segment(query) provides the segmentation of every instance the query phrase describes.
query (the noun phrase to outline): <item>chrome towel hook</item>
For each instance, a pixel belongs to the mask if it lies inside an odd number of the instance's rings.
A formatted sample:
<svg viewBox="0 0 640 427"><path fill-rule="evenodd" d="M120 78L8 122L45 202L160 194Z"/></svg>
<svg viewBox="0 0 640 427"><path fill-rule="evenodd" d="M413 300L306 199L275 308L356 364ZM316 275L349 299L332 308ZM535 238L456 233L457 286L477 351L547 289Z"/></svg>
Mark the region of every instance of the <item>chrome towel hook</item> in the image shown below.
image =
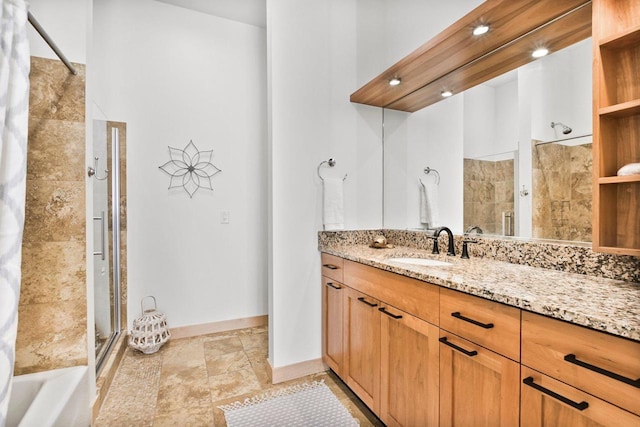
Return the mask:
<svg viewBox="0 0 640 427"><path fill-rule="evenodd" d="M329 158L331 159L323 161L318 165L317 169L317 173L319 177L323 182L324 180L320 173L320 169L322 166L325 163L329 165L329 167L334 167L336 163L336 162L333 158ZM346 180L347 176L347 174L345 174L343 180L343 181Z"/></svg>
<svg viewBox="0 0 640 427"><path fill-rule="evenodd" d="M98 165L99 157L95 157L94 160L94 167L89 166L87 169L87 175L90 177L94 176L98 180L106 180L108 177L109 170L105 168L105 174L103 177L99 177L97 174Z"/></svg>

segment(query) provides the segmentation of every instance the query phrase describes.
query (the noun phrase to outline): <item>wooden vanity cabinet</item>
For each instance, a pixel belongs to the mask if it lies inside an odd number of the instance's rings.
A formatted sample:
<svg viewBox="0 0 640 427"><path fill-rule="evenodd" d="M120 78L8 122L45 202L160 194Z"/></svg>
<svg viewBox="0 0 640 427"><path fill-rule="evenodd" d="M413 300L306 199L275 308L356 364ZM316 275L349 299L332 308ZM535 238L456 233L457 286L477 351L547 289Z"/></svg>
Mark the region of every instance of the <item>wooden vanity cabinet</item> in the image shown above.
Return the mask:
<svg viewBox="0 0 640 427"><path fill-rule="evenodd" d="M520 335L520 309L448 289L440 289L440 426L517 426L519 421Z"/></svg>
<svg viewBox="0 0 640 427"><path fill-rule="evenodd" d="M327 277L322 277L322 344L323 360L334 372L340 376L342 375L343 358L344 354L343 347L344 336L343 331L344 324L343 319L343 311L345 287L343 284Z"/></svg>
<svg viewBox="0 0 640 427"><path fill-rule="evenodd" d="M438 327L392 306L383 306L381 313L381 375L380 398L380 417L387 426L437 426L439 421L439 331Z"/></svg>
<svg viewBox="0 0 640 427"><path fill-rule="evenodd" d="M344 362L342 378L354 392L374 413L379 414L380 378L380 313L378 309L380 305L379 301L367 295L349 287L345 287L344 315Z"/></svg>
<svg viewBox="0 0 640 427"><path fill-rule="evenodd" d="M336 257L323 255L323 284L323 359L385 424L389 426L581 426L640 426L640 343L498 303Z"/></svg>
<svg viewBox="0 0 640 427"><path fill-rule="evenodd" d="M640 418L618 407L578 389L527 367L522 365L522 390L521 427L565 426L578 427L593 427L597 426L618 427L640 427Z"/></svg>
<svg viewBox="0 0 640 427"><path fill-rule="evenodd" d="M484 299L457 291L442 288L440 292L440 327L446 330L514 360L520 361L520 309Z"/></svg>
<svg viewBox="0 0 640 427"><path fill-rule="evenodd" d="M520 365L516 362L464 339L441 330L440 337L440 426L484 426L488 427L505 426L517 426L519 421L519 383Z"/></svg>
<svg viewBox="0 0 640 427"><path fill-rule="evenodd" d="M323 361L335 372L340 376L342 371L344 353L343 348L344 337L343 330L344 325L343 318L344 291L343 276L343 259L335 256L323 253L321 257L322 271L322 351Z"/></svg>
<svg viewBox="0 0 640 427"><path fill-rule="evenodd" d="M334 323L334 332L329 332L332 322L328 319L322 321L325 329L323 337L342 335L342 365L336 371L336 359L328 349L324 354L324 359L362 401L389 426L437 426L439 421L439 330L437 325L425 321L424 317L437 321L438 313L439 290L436 286L353 262L344 260L344 284L340 291L324 286L323 314L343 319L343 324L340 333ZM330 295L334 292L342 294L342 314L337 313L340 302L333 301L334 312L328 307L332 302ZM327 349L331 348L329 337L325 339Z"/></svg>
<svg viewBox="0 0 640 427"><path fill-rule="evenodd" d="M607 402L629 412L627 419L632 419L633 423L621 424L640 426L640 367L640 343L528 312L523 312L522 321L522 364L551 378L562 382L584 394L589 393L589 399L583 398L586 402L598 401ZM589 420L589 416L604 404L590 404L589 408L582 411L584 417ZM543 414L547 422L557 416L556 410L548 410ZM523 403L531 393L527 384L523 383ZM556 399L554 405L560 405L570 412L577 412L570 405L562 404ZM548 387L556 393L574 400L561 392L559 387ZM526 396L524 390L528 391Z"/></svg>

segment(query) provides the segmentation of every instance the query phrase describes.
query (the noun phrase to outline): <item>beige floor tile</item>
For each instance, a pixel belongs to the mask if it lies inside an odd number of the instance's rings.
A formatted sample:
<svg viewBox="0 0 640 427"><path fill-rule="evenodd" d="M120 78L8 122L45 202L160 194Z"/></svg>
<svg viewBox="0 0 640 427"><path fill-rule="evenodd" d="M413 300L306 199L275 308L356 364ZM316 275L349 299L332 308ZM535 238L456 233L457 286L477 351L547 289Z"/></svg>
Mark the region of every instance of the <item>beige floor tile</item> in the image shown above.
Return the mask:
<svg viewBox="0 0 640 427"><path fill-rule="evenodd" d="M197 360L204 361L204 346L202 341L188 338L182 338L184 339L171 340L160 349L160 351L163 357L164 363L175 361L177 363L193 360Z"/></svg>
<svg viewBox="0 0 640 427"><path fill-rule="evenodd" d="M268 334L248 334L246 335L239 335L238 339L239 338L242 343L244 350L249 351L259 349L263 349L268 348Z"/></svg>
<svg viewBox="0 0 640 427"><path fill-rule="evenodd" d="M239 351L237 352L223 354L216 357L208 357L206 361L207 372L209 376L214 376L226 373L237 371L242 369L246 369L251 367L249 359L244 351Z"/></svg>
<svg viewBox="0 0 640 427"><path fill-rule="evenodd" d="M270 371L267 360L268 344L267 327L261 327L220 333L197 337L172 340L153 355L147 355L127 349L95 424L98 427L116 427L141 426L160 427L205 426L226 427L226 422L220 406L298 384L323 381L352 415L364 426L384 426L332 371L310 375L302 378L273 385L269 376Z"/></svg>
<svg viewBox="0 0 640 427"><path fill-rule="evenodd" d="M152 426L155 413L162 363L162 358L159 354L151 355L144 355L127 349L124 357L117 371L95 424L96 427L145 426Z"/></svg>
<svg viewBox="0 0 640 427"><path fill-rule="evenodd" d="M248 393L261 391L261 386L255 374L251 368L248 368L224 374L209 377L209 382L211 393L211 397L213 402Z"/></svg>
<svg viewBox="0 0 640 427"><path fill-rule="evenodd" d="M266 361L268 357L268 349L266 348L253 348L255 349L245 350L245 352L251 363L252 362L266 362Z"/></svg>
<svg viewBox="0 0 640 427"><path fill-rule="evenodd" d="M212 359L225 354L238 352L243 350L243 346L241 341L239 337L235 336L229 337L222 337L216 340L204 341L204 353L206 359Z"/></svg>
<svg viewBox="0 0 640 427"><path fill-rule="evenodd" d="M257 361L251 361L251 368L255 374L258 381L263 388L268 388L272 386L272 380L270 372L271 372L267 361L265 360L261 362Z"/></svg>
<svg viewBox="0 0 640 427"><path fill-rule="evenodd" d="M159 415L154 420L153 427L200 427L215 426L212 408L210 406L204 410L195 412L191 410L183 412L177 412Z"/></svg>
<svg viewBox="0 0 640 427"><path fill-rule="evenodd" d="M234 330L230 331L227 331L210 334L198 336L191 339L199 340L203 342L222 340L223 339L233 337L237 337L239 332L238 330Z"/></svg>
<svg viewBox="0 0 640 427"><path fill-rule="evenodd" d="M158 391L156 417L173 414L177 412L182 413L197 413L211 409L211 396L208 381L206 367L203 360L197 361L192 360L179 364L168 364L163 365L161 378Z"/></svg>

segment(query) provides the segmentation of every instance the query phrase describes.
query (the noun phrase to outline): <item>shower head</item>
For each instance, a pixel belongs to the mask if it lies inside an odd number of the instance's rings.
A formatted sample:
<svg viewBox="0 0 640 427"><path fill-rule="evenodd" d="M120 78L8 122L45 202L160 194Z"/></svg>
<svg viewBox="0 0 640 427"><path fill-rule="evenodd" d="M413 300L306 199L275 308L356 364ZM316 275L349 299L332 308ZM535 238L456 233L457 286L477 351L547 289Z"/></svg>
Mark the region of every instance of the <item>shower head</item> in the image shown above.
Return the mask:
<svg viewBox="0 0 640 427"><path fill-rule="evenodd" d="M557 126L561 126L562 128L562 133L566 135L572 132L572 128L571 128L567 126L562 123L558 122L551 122L551 128L555 128Z"/></svg>

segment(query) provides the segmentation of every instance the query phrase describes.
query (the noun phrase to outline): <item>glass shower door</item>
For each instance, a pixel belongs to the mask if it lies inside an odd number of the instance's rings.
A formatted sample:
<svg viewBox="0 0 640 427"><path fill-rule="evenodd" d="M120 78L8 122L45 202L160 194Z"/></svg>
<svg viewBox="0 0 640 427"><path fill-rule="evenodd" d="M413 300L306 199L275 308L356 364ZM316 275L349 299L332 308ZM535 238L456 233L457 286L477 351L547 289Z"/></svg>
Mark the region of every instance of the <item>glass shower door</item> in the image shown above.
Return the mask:
<svg viewBox="0 0 640 427"><path fill-rule="evenodd" d="M92 177L94 198L93 205L94 257L94 304L96 371L100 370L121 330L121 311L120 296L121 292L120 263L121 248L120 241L120 156L119 129L106 121L94 120L93 127L94 160Z"/></svg>

